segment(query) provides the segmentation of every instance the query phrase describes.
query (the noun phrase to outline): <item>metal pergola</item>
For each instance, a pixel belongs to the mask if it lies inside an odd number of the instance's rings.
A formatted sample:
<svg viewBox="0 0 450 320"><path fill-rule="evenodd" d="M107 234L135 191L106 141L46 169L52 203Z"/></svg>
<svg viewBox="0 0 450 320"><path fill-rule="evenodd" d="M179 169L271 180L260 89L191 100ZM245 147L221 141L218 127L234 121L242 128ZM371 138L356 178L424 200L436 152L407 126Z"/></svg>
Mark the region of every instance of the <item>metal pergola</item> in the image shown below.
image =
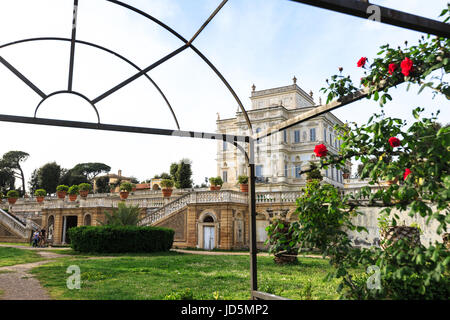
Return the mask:
<svg viewBox="0 0 450 320"><path fill-rule="evenodd" d="M337 101L317 107L313 110L283 122L257 134L253 134L252 125L245 109L239 98L231 86L209 59L193 45L194 41L229 0L222 0L219 5L191 38L187 40L174 30L156 18L145 12L124 2L115 0L104 0L110 3L131 11L157 24L177 38L183 43L179 48L146 67L141 68L127 58L112 50L94 43L77 39L76 35L79 0L73 0L72 32L70 38L52 37L44 37L23 39L0 45L0 49L27 42L50 41L59 41L70 42L70 53L67 88L47 94L40 89L15 67L0 55L0 62L20 79L32 90L42 98L35 109L34 116L30 117L0 114L0 121L6 122L98 130L194 138L224 141L232 144L243 153L248 169L249 182L250 244L250 286L252 299L284 299L273 295L258 291L257 272L256 215L254 145L256 140L264 138L293 126L361 99L369 94L368 89L364 89ZM248 134L240 136L192 131L182 131L174 111L163 91L148 74L148 72L189 48L194 51L215 73L227 88L238 104L248 126ZM145 77L158 91L166 103L174 119L177 130L145 127L128 126L102 123L95 103L99 102L140 77ZM92 100L81 93L73 90L73 77L75 65L75 53L77 45L86 45L110 53L135 68L138 72ZM37 112L44 101L50 97L64 93L74 94L89 102L96 113L98 123L41 118L37 117ZM407 13L378 6L381 14L380 22L448 38L450 34L450 25ZM295 2L302 3L367 19L370 14L367 9L372 5L366 0L290 0Z"/></svg>

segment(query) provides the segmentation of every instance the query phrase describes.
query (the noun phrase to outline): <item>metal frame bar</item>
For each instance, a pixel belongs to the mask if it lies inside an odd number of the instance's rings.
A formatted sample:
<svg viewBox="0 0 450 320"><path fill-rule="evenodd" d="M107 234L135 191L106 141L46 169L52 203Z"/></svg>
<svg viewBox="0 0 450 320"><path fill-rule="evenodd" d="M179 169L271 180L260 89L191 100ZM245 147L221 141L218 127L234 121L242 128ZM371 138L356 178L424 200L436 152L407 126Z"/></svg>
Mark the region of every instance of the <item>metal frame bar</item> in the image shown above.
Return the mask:
<svg viewBox="0 0 450 320"><path fill-rule="evenodd" d="M94 43L82 40L75 40L76 43L82 44L96 48L107 52L117 57L126 62L132 66L139 71L143 70L130 60L126 58L120 54L112 50ZM27 42L38 41L72 41L68 38L52 37L40 37L38 38L31 38L19 40L4 44L0 45L0 49L13 45ZM172 107L166 96L157 84L148 74L143 74L154 86L160 94L165 101L167 105L171 112L177 127L180 131L180 126L178 120ZM90 100L88 101L92 104Z"/></svg>
<svg viewBox="0 0 450 320"><path fill-rule="evenodd" d="M27 78L14 67L7 61L1 56L0 57L0 63L1 63L12 72L20 79L26 84L41 97L44 98L46 97L46 94L35 85Z"/></svg>
<svg viewBox="0 0 450 320"><path fill-rule="evenodd" d="M30 117L15 116L0 114L0 121L44 125L137 133L209 139L219 139L231 143L244 153L249 170L250 251L251 291L252 299L277 299L282 298L257 291L257 259L256 236L256 214L254 144L254 140L268 136L284 129L363 98L369 93L363 89L354 94L346 97L341 100L316 108L312 111L253 136L234 136L217 133L208 133L140 127L49 119ZM227 1L224 0L190 40L188 41L172 29L154 17L132 6L116 0L105 0L133 11L153 21L183 41L184 45L176 50L95 99L91 103L99 101L143 75L158 65L168 60L177 54L190 47L212 68L233 95L244 114L251 134L252 127L246 111L236 94L226 80L206 57L191 44ZM379 6L381 10L382 22L418 31L449 37L449 25L432 20ZM307 4L360 17L367 18L367 10L370 5L367 1L343 0L291 0L297 2ZM43 98L48 97L16 69L0 56L0 62L4 65ZM73 31L71 41L71 59L69 75L69 92L71 88L75 44L77 43L75 30ZM247 153L238 142L245 142L249 144ZM74 0L74 8L78 1Z"/></svg>
<svg viewBox="0 0 450 320"><path fill-rule="evenodd" d="M71 92L72 90L73 80L74 62L75 54L76 36L77 24L78 4L78 0L74 0L73 10L72 29L71 46L70 53L69 72L68 87L68 91Z"/></svg>
<svg viewBox="0 0 450 320"><path fill-rule="evenodd" d="M450 37L450 25L439 21L400 11L369 3L369 0L291 0L291 1L305 4L358 17L368 19L373 12L372 10L375 6L380 9L381 22L387 24L395 26L448 38Z"/></svg>
<svg viewBox="0 0 450 320"><path fill-rule="evenodd" d="M341 99L322 106L315 107L314 109L282 122L266 129L252 136L255 140L264 138L284 130L300 123L311 119L315 117L332 111L359 100L363 99L369 95L370 89L365 88L352 94L346 96Z"/></svg>
<svg viewBox="0 0 450 320"><path fill-rule="evenodd" d="M235 92L227 81L214 65L197 49L191 44L190 45L191 49L199 55L202 60L210 66L213 70L219 77L233 96L235 99L244 115L244 116L251 135L253 133L252 126L248 116L247 112L242 103ZM116 0L105 0L107 1L120 6L128 9L152 21L160 26L172 34L184 43L188 45L189 41L185 39L185 38L168 26L159 20L147 13L137 8L123 2Z"/></svg>

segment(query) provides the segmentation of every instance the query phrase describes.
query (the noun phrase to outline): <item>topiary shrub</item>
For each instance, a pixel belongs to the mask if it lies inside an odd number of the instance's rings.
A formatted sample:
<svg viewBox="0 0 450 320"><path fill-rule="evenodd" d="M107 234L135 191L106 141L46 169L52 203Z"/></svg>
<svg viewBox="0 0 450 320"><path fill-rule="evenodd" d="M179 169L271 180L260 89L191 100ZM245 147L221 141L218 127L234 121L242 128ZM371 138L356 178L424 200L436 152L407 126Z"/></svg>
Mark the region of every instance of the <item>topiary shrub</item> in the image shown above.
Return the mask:
<svg viewBox="0 0 450 320"><path fill-rule="evenodd" d="M68 232L71 242L71 246L75 251L89 253L87 252L98 253L115 253L154 252L169 251L172 246L174 238L174 231L171 229L157 227L115 226L79 226L81 227L70 228Z"/></svg>

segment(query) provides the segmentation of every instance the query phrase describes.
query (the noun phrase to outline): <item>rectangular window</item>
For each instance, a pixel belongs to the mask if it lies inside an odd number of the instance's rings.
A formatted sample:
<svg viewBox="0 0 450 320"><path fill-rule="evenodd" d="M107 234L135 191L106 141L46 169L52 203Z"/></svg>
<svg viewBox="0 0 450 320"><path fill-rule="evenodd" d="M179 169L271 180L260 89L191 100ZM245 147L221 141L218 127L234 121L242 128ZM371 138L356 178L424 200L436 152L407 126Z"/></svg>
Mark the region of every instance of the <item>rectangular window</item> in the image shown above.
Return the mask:
<svg viewBox="0 0 450 320"><path fill-rule="evenodd" d="M311 128L310 131L310 141L316 141L316 132L315 128Z"/></svg>
<svg viewBox="0 0 450 320"><path fill-rule="evenodd" d="M261 165L256 165L255 168L255 176L258 177L262 177L263 175L263 166Z"/></svg>
<svg viewBox="0 0 450 320"><path fill-rule="evenodd" d="M326 169L325 172L325 177L328 177L328 169Z"/></svg>
<svg viewBox="0 0 450 320"><path fill-rule="evenodd" d="M223 171L223 182L227 182L227 171Z"/></svg>
<svg viewBox="0 0 450 320"><path fill-rule="evenodd" d="M226 151L227 149L227 142L225 141L223 141L223 151Z"/></svg>
<svg viewBox="0 0 450 320"><path fill-rule="evenodd" d="M283 133L283 140L286 144L287 140L287 130L284 130Z"/></svg>
<svg viewBox="0 0 450 320"><path fill-rule="evenodd" d="M300 141L300 132L299 130L295 130L294 133L294 141L295 143L299 143Z"/></svg>
<svg viewBox="0 0 450 320"><path fill-rule="evenodd" d="M286 163L284 166L284 173L285 177L288 177L288 166Z"/></svg>
<svg viewBox="0 0 450 320"><path fill-rule="evenodd" d="M324 142L327 142L327 131L325 127L323 133L324 138Z"/></svg>
<svg viewBox="0 0 450 320"><path fill-rule="evenodd" d="M299 165L295 165L295 178L300 178L301 176L300 171L301 173L301 166Z"/></svg>

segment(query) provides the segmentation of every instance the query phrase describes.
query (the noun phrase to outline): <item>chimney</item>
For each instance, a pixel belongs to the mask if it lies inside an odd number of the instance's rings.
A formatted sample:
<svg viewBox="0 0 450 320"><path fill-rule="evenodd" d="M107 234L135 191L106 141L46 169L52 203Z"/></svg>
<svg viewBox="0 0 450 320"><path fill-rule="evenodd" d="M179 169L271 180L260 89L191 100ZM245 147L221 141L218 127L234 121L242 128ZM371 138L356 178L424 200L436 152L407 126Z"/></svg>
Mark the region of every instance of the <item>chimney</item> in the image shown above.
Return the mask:
<svg viewBox="0 0 450 320"><path fill-rule="evenodd" d="M119 169L118 172L118 176L121 177L122 175L122 170Z"/></svg>

